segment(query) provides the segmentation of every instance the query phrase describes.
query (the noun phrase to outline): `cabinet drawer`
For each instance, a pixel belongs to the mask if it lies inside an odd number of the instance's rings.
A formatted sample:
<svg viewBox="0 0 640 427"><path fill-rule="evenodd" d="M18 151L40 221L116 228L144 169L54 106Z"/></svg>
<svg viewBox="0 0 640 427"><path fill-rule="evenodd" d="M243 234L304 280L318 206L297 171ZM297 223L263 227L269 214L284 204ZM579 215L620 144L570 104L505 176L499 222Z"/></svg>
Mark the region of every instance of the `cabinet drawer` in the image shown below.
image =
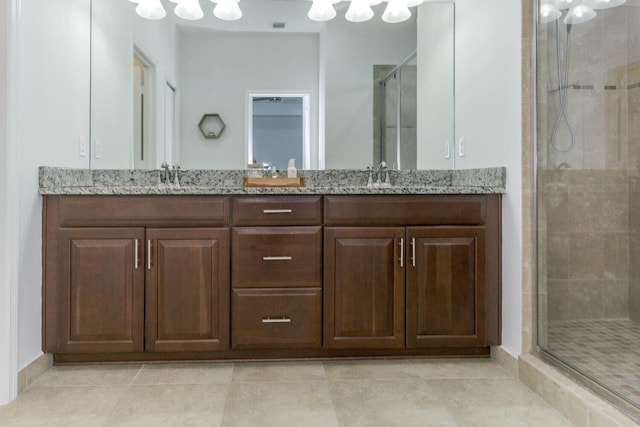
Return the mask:
<svg viewBox="0 0 640 427"><path fill-rule="evenodd" d="M321 327L322 323L321 312L321 288L309 289L248 289L234 290L232 296L232 347L236 349L251 348L320 348L322 344Z"/></svg>
<svg viewBox="0 0 640 427"><path fill-rule="evenodd" d="M324 225L377 225L382 226L403 225L486 225L488 216L488 209L497 210L500 200L498 195L369 195L365 196L326 196L324 203Z"/></svg>
<svg viewBox="0 0 640 427"><path fill-rule="evenodd" d="M256 225L320 225L322 222L322 196L270 196L268 197L235 197L233 200L233 225L237 226Z"/></svg>
<svg viewBox="0 0 640 427"><path fill-rule="evenodd" d="M76 227L125 227L135 226L184 227L200 227L223 226L228 225L229 219L229 197L223 196L85 196L46 196L46 213L51 226Z"/></svg>
<svg viewBox="0 0 640 427"><path fill-rule="evenodd" d="M233 249L232 282L234 287L280 287L320 287L322 280L322 227L263 227L261 228L234 228L232 244Z"/></svg>

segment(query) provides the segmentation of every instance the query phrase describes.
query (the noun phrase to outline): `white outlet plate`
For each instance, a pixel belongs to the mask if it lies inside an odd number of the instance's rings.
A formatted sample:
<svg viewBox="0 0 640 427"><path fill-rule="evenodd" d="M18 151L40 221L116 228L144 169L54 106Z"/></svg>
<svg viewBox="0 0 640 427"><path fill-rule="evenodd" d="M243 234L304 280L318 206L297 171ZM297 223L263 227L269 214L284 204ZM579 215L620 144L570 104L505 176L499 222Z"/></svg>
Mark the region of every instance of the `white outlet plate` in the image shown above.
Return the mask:
<svg viewBox="0 0 640 427"><path fill-rule="evenodd" d="M78 146L79 152L79 156L82 157L86 157L87 155L87 141L84 135L80 135L79 138L79 148Z"/></svg>

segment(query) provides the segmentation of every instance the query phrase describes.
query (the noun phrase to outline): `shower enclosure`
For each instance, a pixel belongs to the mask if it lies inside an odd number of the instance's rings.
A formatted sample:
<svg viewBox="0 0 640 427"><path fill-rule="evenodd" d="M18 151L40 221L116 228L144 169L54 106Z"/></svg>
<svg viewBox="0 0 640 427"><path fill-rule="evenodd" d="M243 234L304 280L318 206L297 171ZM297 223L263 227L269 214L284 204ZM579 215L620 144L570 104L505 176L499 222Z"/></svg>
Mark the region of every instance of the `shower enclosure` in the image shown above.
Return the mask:
<svg viewBox="0 0 640 427"><path fill-rule="evenodd" d="M417 82L417 51L414 51L396 66L374 65L374 103L376 111L374 111L374 164L384 160L390 168L397 169L417 169Z"/></svg>
<svg viewBox="0 0 640 427"><path fill-rule="evenodd" d="M537 165L537 258L538 286L537 290L538 346L542 354L582 379L594 389L637 416L640 412L640 0L539 0L537 30Z"/></svg>

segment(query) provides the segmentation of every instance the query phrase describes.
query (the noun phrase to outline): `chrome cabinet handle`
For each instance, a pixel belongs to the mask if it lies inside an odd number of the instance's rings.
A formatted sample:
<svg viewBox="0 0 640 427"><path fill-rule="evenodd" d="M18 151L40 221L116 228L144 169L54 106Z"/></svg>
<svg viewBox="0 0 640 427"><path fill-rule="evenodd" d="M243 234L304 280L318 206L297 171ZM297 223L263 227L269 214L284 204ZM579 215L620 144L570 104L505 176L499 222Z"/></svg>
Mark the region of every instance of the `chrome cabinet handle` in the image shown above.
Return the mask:
<svg viewBox="0 0 640 427"><path fill-rule="evenodd" d="M266 324L273 323L291 323L291 319L289 317L285 317L275 318L267 317L262 319L262 323Z"/></svg>
<svg viewBox="0 0 640 427"><path fill-rule="evenodd" d="M139 239L135 239L134 255L134 259L135 269L138 270L139 268Z"/></svg>
<svg viewBox="0 0 640 427"><path fill-rule="evenodd" d="M151 261L151 255L152 243L150 239L149 239L147 243L147 269L150 270L151 270L152 266Z"/></svg>
<svg viewBox="0 0 640 427"><path fill-rule="evenodd" d="M263 261L288 261L292 260L292 257L290 256L265 256L264 258L263 256Z"/></svg>
<svg viewBox="0 0 640 427"><path fill-rule="evenodd" d="M400 247L400 257L399 259L400 263L400 267L403 268L404 266L404 238L401 238L400 241L399 245Z"/></svg>
<svg viewBox="0 0 640 427"><path fill-rule="evenodd" d="M263 212L265 214L278 214L289 213L293 213L293 210L291 209L264 209Z"/></svg>
<svg viewBox="0 0 640 427"><path fill-rule="evenodd" d="M412 252L411 260L412 262L412 266L415 267L416 265L416 243L415 238L412 238L411 242Z"/></svg>

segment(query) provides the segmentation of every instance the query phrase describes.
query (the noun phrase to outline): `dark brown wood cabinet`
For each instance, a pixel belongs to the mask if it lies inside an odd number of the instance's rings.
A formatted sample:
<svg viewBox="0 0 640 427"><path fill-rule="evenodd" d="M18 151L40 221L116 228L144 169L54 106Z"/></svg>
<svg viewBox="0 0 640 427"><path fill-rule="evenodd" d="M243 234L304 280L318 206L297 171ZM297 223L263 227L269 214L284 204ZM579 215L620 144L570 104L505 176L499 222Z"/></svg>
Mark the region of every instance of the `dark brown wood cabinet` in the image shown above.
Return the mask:
<svg viewBox="0 0 640 427"><path fill-rule="evenodd" d="M270 197L234 197L234 224L232 242L232 349L294 349L298 348L317 349L322 348L322 205L320 196L274 196Z"/></svg>
<svg viewBox="0 0 640 427"><path fill-rule="evenodd" d="M469 347L486 345L485 338L485 312L483 300L485 285L485 248L484 227L408 227L407 232L408 249L410 253L407 271L407 347Z"/></svg>
<svg viewBox="0 0 640 427"><path fill-rule="evenodd" d="M143 351L144 344L144 270L140 263L140 245L144 238L144 229L140 228L64 228L59 231L57 250L60 268L59 292L55 297L58 320L56 345L48 350L57 353L67 352L74 353L100 352L105 353Z"/></svg>
<svg viewBox="0 0 640 427"><path fill-rule="evenodd" d="M229 230L225 228L164 229L155 228L146 230L147 243L146 306L145 350L153 352L189 352L225 350L229 348Z"/></svg>
<svg viewBox="0 0 640 427"><path fill-rule="evenodd" d="M379 228L357 227L326 227L325 232L325 247L324 266L325 270L324 293L324 343L327 348L403 348L405 344L405 293L404 268L400 261L405 231L403 227L383 227Z"/></svg>
<svg viewBox="0 0 640 427"><path fill-rule="evenodd" d="M343 195L173 196L44 196L43 350L54 354L58 362L224 359L264 359L452 355L487 356L491 345L501 344L501 195Z"/></svg>

